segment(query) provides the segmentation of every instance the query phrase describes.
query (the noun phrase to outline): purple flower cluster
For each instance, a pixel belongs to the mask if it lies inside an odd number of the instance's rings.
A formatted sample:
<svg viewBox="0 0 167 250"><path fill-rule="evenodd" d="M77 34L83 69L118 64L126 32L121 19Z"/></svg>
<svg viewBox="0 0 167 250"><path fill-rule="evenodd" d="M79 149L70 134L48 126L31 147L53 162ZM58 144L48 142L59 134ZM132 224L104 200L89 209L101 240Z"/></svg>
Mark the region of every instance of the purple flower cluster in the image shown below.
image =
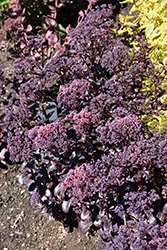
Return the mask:
<svg viewBox="0 0 167 250"><path fill-rule="evenodd" d="M66 140L67 138L65 125L64 127L63 123L56 121L58 122L51 123L44 126L42 126L38 127L37 134L35 138L34 139L35 146L40 149L44 149L58 151L65 151L70 145L70 141ZM36 130L36 127L35 127L32 129L34 134L35 131L33 130ZM32 133L30 129L30 136L32 137L31 133Z"/></svg>
<svg viewBox="0 0 167 250"><path fill-rule="evenodd" d="M106 121L108 122L104 125L106 126L100 126L95 130L101 135L96 139L102 143L107 143L107 142L112 145L121 145L121 147L128 144L130 140L131 141L136 141L141 131L142 123L140 119L134 115L129 115L122 118L118 117L117 117L112 121Z"/></svg>
<svg viewBox="0 0 167 250"><path fill-rule="evenodd" d="M90 202L93 204L97 203L98 197L98 193L100 192L101 193L106 192L107 184L107 175L106 170L100 161L97 161L96 165L92 163L88 164L83 164L75 169L70 170L66 178L62 184L61 187L63 191L67 191L70 198L71 197L72 197L72 201L71 205L78 206L78 204L86 204Z"/></svg>
<svg viewBox="0 0 167 250"><path fill-rule="evenodd" d="M86 64L88 69L90 70L90 69L94 70L93 67L97 67L100 60L105 51L113 44L113 40L110 38L114 36L113 28L114 29L115 28L114 23L112 17L112 6L108 4L107 8L102 8L107 6L103 5L100 9L98 6L95 10L92 9L79 26L78 24L77 29L75 29L71 30L70 34L71 40L71 45L72 47L82 59Z"/></svg>
<svg viewBox="0 0 167 250"><path fill-rule="evenodd" d="M92 110L91 112L86 110L87 109L84 109L79 112L80 113L74 114L73 118L74 124L73 128L75 129L76 133L81 135L84 134L88 134L89 132L89 130L90 126L91 126L98 123L99 119L98 115L96 111L97 110Z"/></svg>
<svg viewBox="0 0 167 250"><path fill-rule="evenodd" d="M68 86L66 85L62 87L59 94L58 93L57 101L60 107L62 103L67 109L69 108L74 110L76 109L77 111L79 107L81 108L83 104L84 101L90 101L90 98L88 94L89 93L90 85L91 85L90 82L82 78L82 79L75 80Z"/></svg>

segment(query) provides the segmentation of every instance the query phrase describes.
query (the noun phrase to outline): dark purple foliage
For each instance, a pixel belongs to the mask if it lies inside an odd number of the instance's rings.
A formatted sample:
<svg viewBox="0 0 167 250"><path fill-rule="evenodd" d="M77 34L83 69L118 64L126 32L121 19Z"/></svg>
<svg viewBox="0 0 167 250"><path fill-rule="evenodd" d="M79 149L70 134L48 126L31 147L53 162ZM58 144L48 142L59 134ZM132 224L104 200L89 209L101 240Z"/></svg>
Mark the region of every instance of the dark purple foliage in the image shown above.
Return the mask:
<svg viewBox="0 0 167 250"><path fill-rule="evenodd" d="M12 161L22 162L23 173L19 178L20 186L24 184L30 195L32 205L41 204L41 212L47 212L49 219L58 219L66 224L68 220L78 221L78 229L83 233L95 230L101 238L99 244L106 243L107 250L126 249L140 250L166 249L167 245L167 203L166 194L167 142L166 137L149 131L146 124L141 121L143 114L147 118L164 108L158 97L161 92L161 84L163 80L160 75L160 71L148 58L149 46L142 37L138 38L139 50L130 49L115 37L111 6L102 6L88 12L87 16L69 34L71 55L60 54L49 58L45 52L48 47L40 37L29 41L27 47L27 54L15 61L14 69L9 80L1 67L0 76L2 97L6 114L2 115L2 127L7 134L7 147ZM150 80L150 85L147 92L142 93L146 78ZM6 90L6 86L11 85L11 95ZM33 56L29 55L33 48Z"/></svg>

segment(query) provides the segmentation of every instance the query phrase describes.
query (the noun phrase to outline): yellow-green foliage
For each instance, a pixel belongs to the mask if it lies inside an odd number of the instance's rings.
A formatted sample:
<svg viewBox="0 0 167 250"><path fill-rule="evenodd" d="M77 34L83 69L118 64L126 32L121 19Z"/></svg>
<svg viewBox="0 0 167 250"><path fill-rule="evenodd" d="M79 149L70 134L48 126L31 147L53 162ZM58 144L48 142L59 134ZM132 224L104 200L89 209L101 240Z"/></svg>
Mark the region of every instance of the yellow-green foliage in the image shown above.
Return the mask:
<svg viewBox="0 0 167 250"><path fill-rule="evenodd" d="M153 52L152 53L152 58L156 60L156 61L162 59L164 63L167 62L167 0L127 0L122 3L129 2L134 3L133 7L131 8L130 13L137 11L139 12L136 19L134 20L132 24L130 22L126 22L132 17L125 17L120 15L120 21L124 23L125 24L132 25L136 25L138 21L140 23L140 27L141 29L145 28L145 33L149 43L154 46L155 44L158 48Z"/></svg>
<svg viewBox="0 0 167 250"><path fill-rule="evenodd" d="M159 60L162 60L163 64L167 63L167 0L126 0L121 3L133 3L133 7L131 8L130 13L133 16L127 15L129 16L124 16L120 15L120 20L122 24L121 29L117 32L120 34L124 33L125 31L133 35L133 31L132 27L137 26L138 22L140 25L139 31L144 29L147 40L152 46L157 46L152 50L150 52L150 57L153 62L157 63L158 67L160 65ZM151 129L155 124L161 133L162 129L167 122L167 111L163 111L163 115L155 118L148 121L148 125ZM162 85L162 89L166 91L161 100L164 104L167 104L167 78L162 71L162 77L164 77L164 81ZM137 48L137 44L132 41L131 44ZM134 15L136 11L137 15ZM133 17L133 22L131 21Z"/></svg>

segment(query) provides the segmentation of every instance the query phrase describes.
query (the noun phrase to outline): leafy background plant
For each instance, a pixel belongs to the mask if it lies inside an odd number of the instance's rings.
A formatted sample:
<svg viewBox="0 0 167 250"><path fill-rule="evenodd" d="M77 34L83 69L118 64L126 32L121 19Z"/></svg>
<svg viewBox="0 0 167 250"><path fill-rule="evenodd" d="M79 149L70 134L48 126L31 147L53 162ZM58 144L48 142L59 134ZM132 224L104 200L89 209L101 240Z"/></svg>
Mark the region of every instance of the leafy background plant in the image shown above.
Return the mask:
<svg viewBox="0 0 167 250"><path fill-rule="evenodd" d="M9 0L1 0L0 3L1 8L1 12L2 12L8 8L9 6Z"/></svg>

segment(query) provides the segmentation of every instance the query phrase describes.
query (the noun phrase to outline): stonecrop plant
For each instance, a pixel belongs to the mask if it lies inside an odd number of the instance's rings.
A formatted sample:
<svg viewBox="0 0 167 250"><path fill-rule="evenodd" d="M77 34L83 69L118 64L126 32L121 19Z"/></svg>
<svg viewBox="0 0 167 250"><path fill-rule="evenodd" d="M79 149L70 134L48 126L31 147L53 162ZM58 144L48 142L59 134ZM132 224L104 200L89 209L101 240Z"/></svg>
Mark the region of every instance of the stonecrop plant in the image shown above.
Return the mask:
<svg viewBox="0 0 167 250"><path fill-rule="evenodd" d="M68 32L69 47L67 51L55 55L51 58L45 53L47 46L40 37L29 41L26 53L15 62L13 71L7 76L2 65L0 74L2 103L1 110L1 135L9 153L11 161L22 163L23 172L19 179L20 185L24 184L30 195L32 205L41 204L40 211L47 213L50 220L56 219L65 224L78 226L79 230L83 233L96 231L99 236L99 246L106 244L106 250L138 250L167 249L167 243L167 163L167 139L156 131L150 132L146 123L140 120L142 116L149 117L159 114L166 107L160 101L162 79L161 74L161 68L157 67L148 57L151 48L143 36L137 35L136 39L141 46L138 50L128 47L115 36L115 27L112 17L112 5L104 5L89 10L75 28ZM150 82L147 92L142 92L146 82ZM30 48L34 56L29 54Z"/></svg>

